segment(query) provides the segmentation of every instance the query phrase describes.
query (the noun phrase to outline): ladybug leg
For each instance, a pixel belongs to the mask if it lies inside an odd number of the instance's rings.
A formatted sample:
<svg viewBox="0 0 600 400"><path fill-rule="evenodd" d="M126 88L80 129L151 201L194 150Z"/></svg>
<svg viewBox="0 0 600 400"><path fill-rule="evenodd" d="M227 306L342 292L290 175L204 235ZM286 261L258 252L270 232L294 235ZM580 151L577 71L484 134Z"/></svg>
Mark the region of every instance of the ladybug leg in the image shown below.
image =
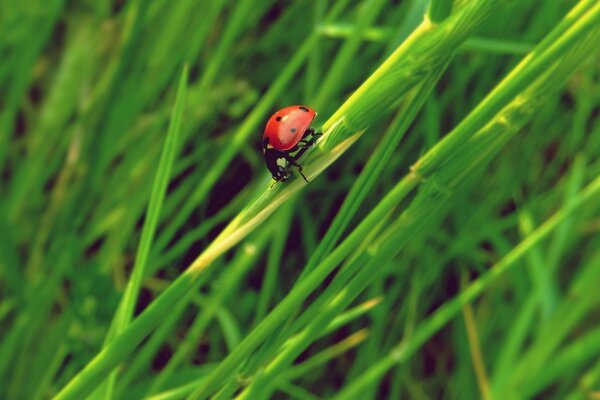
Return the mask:
<svg viewBox="0 0 600 400"><path fill-rule="evenodd" d="M302 172L302 166L296 161L295 157L290 156L288 153L282 153L285 154L286 159L289 163L297 168L299 173L307 183L309 182L306 177Z"/></svg>
<svg viewBox="0 0 600 400"><path fill-rule="evenodd" d="M311 127L306 131L309 131L308 135L305 133L302 140L292 149L294 152L297 147L300 150L294 155L294 159L298 159L306 152L308 148L314 145L316 141L323 133L317 133L315 134L313 129ZM311 136L310 140L303 139L309 135Z"/></svg>
<svg viewBox="0 0 600 400"><path fill-rule="evenodd" d="M315 133L314 129L310 128L308 129L307 129L299 143L298 142L298 147L303 148L307 148L315 144L316 140L321 136L324 134L320 132ZM307 138L310 136L310 139Z"/></svg>
<svg viewBox="0 0 600 400"><path fill-rule="evenodd" d="M313 128L307 128L302 137L303 140L312 135L315 133Z"/></svg>

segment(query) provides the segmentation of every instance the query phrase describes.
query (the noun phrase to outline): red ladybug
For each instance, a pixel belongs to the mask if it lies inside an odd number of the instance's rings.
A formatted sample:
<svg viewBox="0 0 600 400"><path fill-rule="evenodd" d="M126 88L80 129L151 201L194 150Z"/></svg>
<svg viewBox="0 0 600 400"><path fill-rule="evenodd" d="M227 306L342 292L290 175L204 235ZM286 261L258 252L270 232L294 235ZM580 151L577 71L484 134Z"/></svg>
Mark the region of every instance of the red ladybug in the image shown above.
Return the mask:
<svg viewBox="0 0 600 400"><path fill-rule="evenodd" d="M286 107L278 111L269 118L264 131L263 142L263 151L267 167L270 171L274 180L284 182L288 180L290 173L290 164L298 168L298 171L307 183L308 181L303 174L301 165L296 161L310 146L314 145L317 139L322 133L315 133L314 129L309 127L317 113L312 109L306 106L300 105Z"/></svg>

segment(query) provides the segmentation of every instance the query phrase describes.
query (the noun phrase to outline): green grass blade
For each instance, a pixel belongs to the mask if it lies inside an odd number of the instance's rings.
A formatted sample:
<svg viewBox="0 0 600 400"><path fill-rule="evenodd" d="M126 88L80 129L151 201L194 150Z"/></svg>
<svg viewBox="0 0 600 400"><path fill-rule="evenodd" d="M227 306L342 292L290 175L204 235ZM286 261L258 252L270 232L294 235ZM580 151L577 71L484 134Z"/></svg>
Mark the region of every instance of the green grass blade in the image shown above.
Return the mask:
<svg viewBox="0 0 600 400"><path fill-rule="evenodd" d="M424 322L418 326L413 336L405 342L400 343L391 354L374 365L359 378L336 396L336 400L353 398L354 394L374 380L378 379L390 369L393 365L404 362L428 339L456 316L461 313L463 304L474 300L496 281L499 276L520 265L517 261L524 257L530 249L548 236L570 215L593 200L600 196L600 178L597 178L582 191L574 202L566 206L550 218L523 241L485 274L473 282L457 296L442 306L430 317Z"/></svg>

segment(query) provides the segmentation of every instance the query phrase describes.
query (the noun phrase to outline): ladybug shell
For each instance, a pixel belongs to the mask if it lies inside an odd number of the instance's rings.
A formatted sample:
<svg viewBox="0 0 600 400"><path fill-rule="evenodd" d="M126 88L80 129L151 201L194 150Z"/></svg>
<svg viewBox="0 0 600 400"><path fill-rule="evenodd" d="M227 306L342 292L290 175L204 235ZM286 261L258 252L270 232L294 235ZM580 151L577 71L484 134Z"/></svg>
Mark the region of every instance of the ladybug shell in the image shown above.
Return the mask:
<svg viewBox="0 0 600 400"><path fill-rule="evenodd" d="M264 131L263 141L268 138L269 144L276 149L284 151L292 148L302 139L303 135L310 125L317 113L312 109L306 106L298 105L286 107L276 112L269 118Z"/></svg>

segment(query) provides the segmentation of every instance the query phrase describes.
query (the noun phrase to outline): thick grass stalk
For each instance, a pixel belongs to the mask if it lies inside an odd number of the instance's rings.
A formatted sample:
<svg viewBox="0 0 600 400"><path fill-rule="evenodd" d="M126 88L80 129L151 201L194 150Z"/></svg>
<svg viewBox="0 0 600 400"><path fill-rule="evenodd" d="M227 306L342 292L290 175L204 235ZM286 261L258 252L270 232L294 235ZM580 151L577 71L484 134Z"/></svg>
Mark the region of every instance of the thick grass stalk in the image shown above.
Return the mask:
<svg viewBox="0 0 600 400"><path fill-rule="evenodd" d="M588 40L573 49L570 55L573 59L568 58L560 66L556 66L529 90L521 95L480 132L473 137L470 144L466 146L456 160L447 161L443 170L428 178L425 187L430 187L431 193L420 198L427 198L427 202L421 202L424 208L429 208L428 214L416 211L417 215L410 214L411 210L418 209L419 201L415 202L399 222L400 231L395 234L393 226L381 235L387 244L381 244L381 249L373 250L388 255L399 251L407 237L402 234L406 231L406 226L411 226L415 220L420 220L422 224L413 226L414 230L423 229L424 222L437 212L448 196L454 191L457 184L461 184L482 159L488 159L501 148L512 135L525 123L549 92L555 91L578 64L576 61L586 55L585 48L590 45L591 40L588 36ZM344 308L376 275L376 267L381 265L385 260L375 257L352 280L326 307L319 311L317 318L312 320L307 328L294 343L280 352L271 364L257 375L251 386L239 397L243 399L259 398L268 389L268 385L301 353L314 339L315 335L326 321ZM526 107L521 106L526 100L530 104Z"/></svg>
<svg viewBox="0 0 600 400"><path fill-rule="evenodd" d="M479 2L471 2L437 26L426 21L379 67L329 119L323 127L325 133L322 141L305 158L304 164L307 177L313 179L338 158L360 135L373 122L380 119L388 113L408 91L424 81L434 71L442 69L448 58L469 35L510 0L487 0ZM199 272L225 251L236 244L259 224L263 222L279 205L303 187L305 182L293 181L267 190L238 215L213 242L194 262L190 267L194 272Z"/></svg>

